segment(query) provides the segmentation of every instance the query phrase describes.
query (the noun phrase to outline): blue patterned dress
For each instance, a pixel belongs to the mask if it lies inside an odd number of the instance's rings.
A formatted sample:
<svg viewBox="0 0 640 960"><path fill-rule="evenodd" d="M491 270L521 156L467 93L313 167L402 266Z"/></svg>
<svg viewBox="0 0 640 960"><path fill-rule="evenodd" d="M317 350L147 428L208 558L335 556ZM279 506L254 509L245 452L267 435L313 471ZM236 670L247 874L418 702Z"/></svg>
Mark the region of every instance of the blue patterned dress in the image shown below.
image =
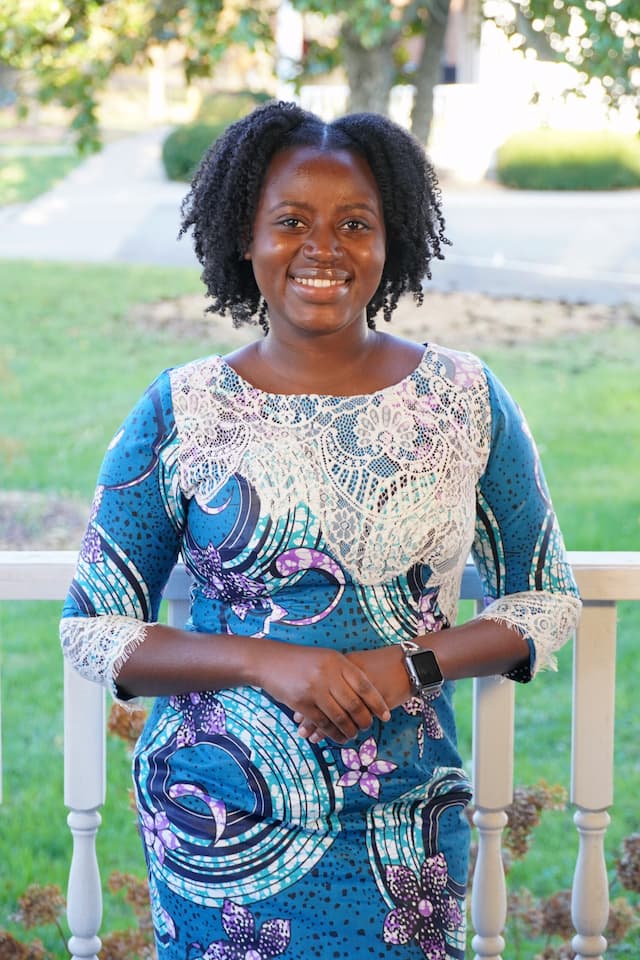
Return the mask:
<svg viewBox="0 0 640 960"><path fill-rule="evenodd" d="M180 553L193 577L190 631L258 637L349 651L391 644L455 624L461 574L471 551L485 584L486 606L482 616L515 625L529 640L530 658L514 678L527 681L568 637L578 620L579 600L530 434L515 403L477 357L428 345L416 370L399 383L365 396L296 396L265 393L249 385L218 355L165 372L152 384L114 438L107 453L60 628L65 654L83 675L107 685L117 697L117 670L145 636L145 622L156 621L164 585ZM471 790L457 750L452 698L453 682L425 702L414 698L346 745L300 739L290 710L256 687L239 687L156 699L134 755L134 780L149 877L158 955L161 960L351 960L360 955L377 960L464 958L468 828L464 812Z"/></svg>

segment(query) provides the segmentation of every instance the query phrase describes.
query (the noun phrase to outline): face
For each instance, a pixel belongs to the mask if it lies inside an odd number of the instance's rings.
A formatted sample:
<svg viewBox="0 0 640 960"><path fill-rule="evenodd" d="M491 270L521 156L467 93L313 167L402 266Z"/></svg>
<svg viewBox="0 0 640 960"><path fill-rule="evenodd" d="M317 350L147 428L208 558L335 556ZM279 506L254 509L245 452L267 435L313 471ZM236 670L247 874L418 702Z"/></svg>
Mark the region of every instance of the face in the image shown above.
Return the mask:
<svg viewBox="0 0 640 960"><path fill-rule="evenodd" d="M267 170L255 218L251 243L245 257L251 260L256 281L268 305L271 330L301 333L329 333L365 321L365 310L379 284L385 260L385 232L382 206L376 182L368 165L362 157L349 151L324 151L311 147L295 147L277 153Z"/></svg>

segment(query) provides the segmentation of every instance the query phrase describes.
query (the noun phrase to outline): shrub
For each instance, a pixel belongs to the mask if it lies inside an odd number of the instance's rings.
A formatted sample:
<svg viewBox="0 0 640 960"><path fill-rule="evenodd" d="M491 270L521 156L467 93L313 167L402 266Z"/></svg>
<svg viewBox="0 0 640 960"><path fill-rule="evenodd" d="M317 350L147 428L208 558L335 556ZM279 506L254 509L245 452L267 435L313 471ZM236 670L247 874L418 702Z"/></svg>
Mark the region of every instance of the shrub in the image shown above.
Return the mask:
<svg viewBox="0 0 640 960"><path fill-rule="evenodd" d="M605 190L640 186L640 137L609 132L592 132L541 129L534 131L515 134L502 144L497 153L496 162L496 178L504 185L521 189L554 190Z"/></svg>
<svg viewBox="0 0 640 960"><path fill-rule="evenodd" d="M231 122L246 115L258 105L271 99L269 93L245 91L225 91L207 95L203 100L195 122L181 126L168 135L163 144L162 159L167 176L172 180L190 181L205 151L221 134Z"/></svg>
<svg viewBox="0 0 640 960"><path fill-rule="evenodd" d="M223 91L207 94L203 99L196 118L198 122L210 124L227 124L246 115L259 105L272 99L271 95L265 92L254 92L246 90Z"/></svg>
<svg viewBox="0 0 640 960"><path fill-rule="evenodd" d="M168 135L163 144L162 153L162 160L168 179L180 181L190 181L205 151L222 133L226 129L227 123L214 124L192 123L178 127Z"/></svg>

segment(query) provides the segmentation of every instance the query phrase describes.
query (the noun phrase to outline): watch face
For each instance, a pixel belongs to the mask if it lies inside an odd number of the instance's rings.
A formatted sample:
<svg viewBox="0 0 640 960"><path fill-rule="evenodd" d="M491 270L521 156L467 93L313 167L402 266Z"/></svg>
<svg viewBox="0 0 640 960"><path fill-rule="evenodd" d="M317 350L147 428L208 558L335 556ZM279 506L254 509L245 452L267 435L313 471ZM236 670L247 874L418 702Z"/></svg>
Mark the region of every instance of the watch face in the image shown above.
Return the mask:
<svg viewBox="0 0 640 960"><path fill-rule="evenodd" d="M443 683L443 677L441 672L434 652L430 650L425 650L412 655L411 659L418 679L420 687L437 685Z"/></svg>

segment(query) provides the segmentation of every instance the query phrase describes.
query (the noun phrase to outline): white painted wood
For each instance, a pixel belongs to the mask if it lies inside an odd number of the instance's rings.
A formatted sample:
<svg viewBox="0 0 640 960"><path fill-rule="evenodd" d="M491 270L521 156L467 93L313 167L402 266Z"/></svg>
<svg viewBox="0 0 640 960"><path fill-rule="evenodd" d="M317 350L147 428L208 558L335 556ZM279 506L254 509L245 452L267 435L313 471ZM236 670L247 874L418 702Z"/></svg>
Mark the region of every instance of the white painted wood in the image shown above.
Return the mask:
<svg viewBox="0 0 640 960"><path fill-rule="evenodd" d="M616 603L587 601L584 606L583 613L574 646L571 785L571 801L584 810L602 810L612 806L613 800L616 633Z"/></svg>
<svg viewBox="0 0 640 960"><path fill-rule="evenodd" d="M472 819L478 830L478 855L474 871L471 898L471 915L475 935L472 942L476 960L499 960L506 944L502 935L507 920L507 895L501 845L503 829L507 821L505 809L513 800L514 718L515 702L513 682L496 677L475 678L473 685L473 747L472 774L475 811Z"/></svg>
<svg viewBox="0 0 640 960"><path fill-rule="evenodd" d="M579 847L572 890L572 919L577 933L572 943L578 960L599 959L604 956L607 944L604 934L609 912L609 889L604 844L609 818L607 810L613 803L616 637L617 610L614 601L586 601L574 648L571 784L571 799L578 809L573 818L579 833Z"/></svg>
<svg viewBox="0 0 640 960"><path fill-rule="evenodd" d="M473 821L478 830L478 855L474 872L471 902L471 913L473 928L476 931L471 943L475 954L474 960L501 960L501 954L505 947L505 942L502 936L507 917L507 893L501 851L502 834L508 818L504 811L489 811L476 809L473 816Z"/></svg>
<svg viewBox="0 0 640 960"><path fill-rule="evenodd" d="M96 834L101 821L100 814L95 811L70 811L67 820L73 839L73 850L68 883L67 898L67 919L71 935L68 945L72 960L83 958L90 960L96 960L101 946L101 941L97 934L101 926L102 914L102 891L95 844Z"/></svg>
<svg viewBox="0 0 640 960"><path fill-rule="evenodd" d="M96 960L101 944L98 934L102 919L102 888L96 852L96 836L101 820L99 809L104 803L106 792L106 741L105 692L103 688L82 678L64 661L64 803L70 810L67 820L72 835L73 845L67 892L67 919L71 935L68 947L73 958L86 958Z"/></svg>
<svg viewBox="0 0 640 960"><path fill-rule="evenodd" d="M604 839L610 819L606 811L592 812L578 810L574 816L580 839L578 855L572 890L572 921L577 932L571 943L576 955L576 960L603 960L607 945L607 941L603 934L608 920L609 910L609 889L604 850Z"/></svg>
<svg viewBox="0 0 640 960"><path fill-rule="evenodd" d="M74 671L68 662L64 660L64 803L68 808L81 811L99 808L104 804L106 789L106 721L105 690L97 684L86 680Z"/></svg>
<svg viewBox="0 0 640 960"><path fill-rule="evenodd" d="M474 679L473 718L473 766L474 804L480 808L493 811L505 809L513 800L513 775L515 686L512 681L495 677L484 677Z"/></svg>

